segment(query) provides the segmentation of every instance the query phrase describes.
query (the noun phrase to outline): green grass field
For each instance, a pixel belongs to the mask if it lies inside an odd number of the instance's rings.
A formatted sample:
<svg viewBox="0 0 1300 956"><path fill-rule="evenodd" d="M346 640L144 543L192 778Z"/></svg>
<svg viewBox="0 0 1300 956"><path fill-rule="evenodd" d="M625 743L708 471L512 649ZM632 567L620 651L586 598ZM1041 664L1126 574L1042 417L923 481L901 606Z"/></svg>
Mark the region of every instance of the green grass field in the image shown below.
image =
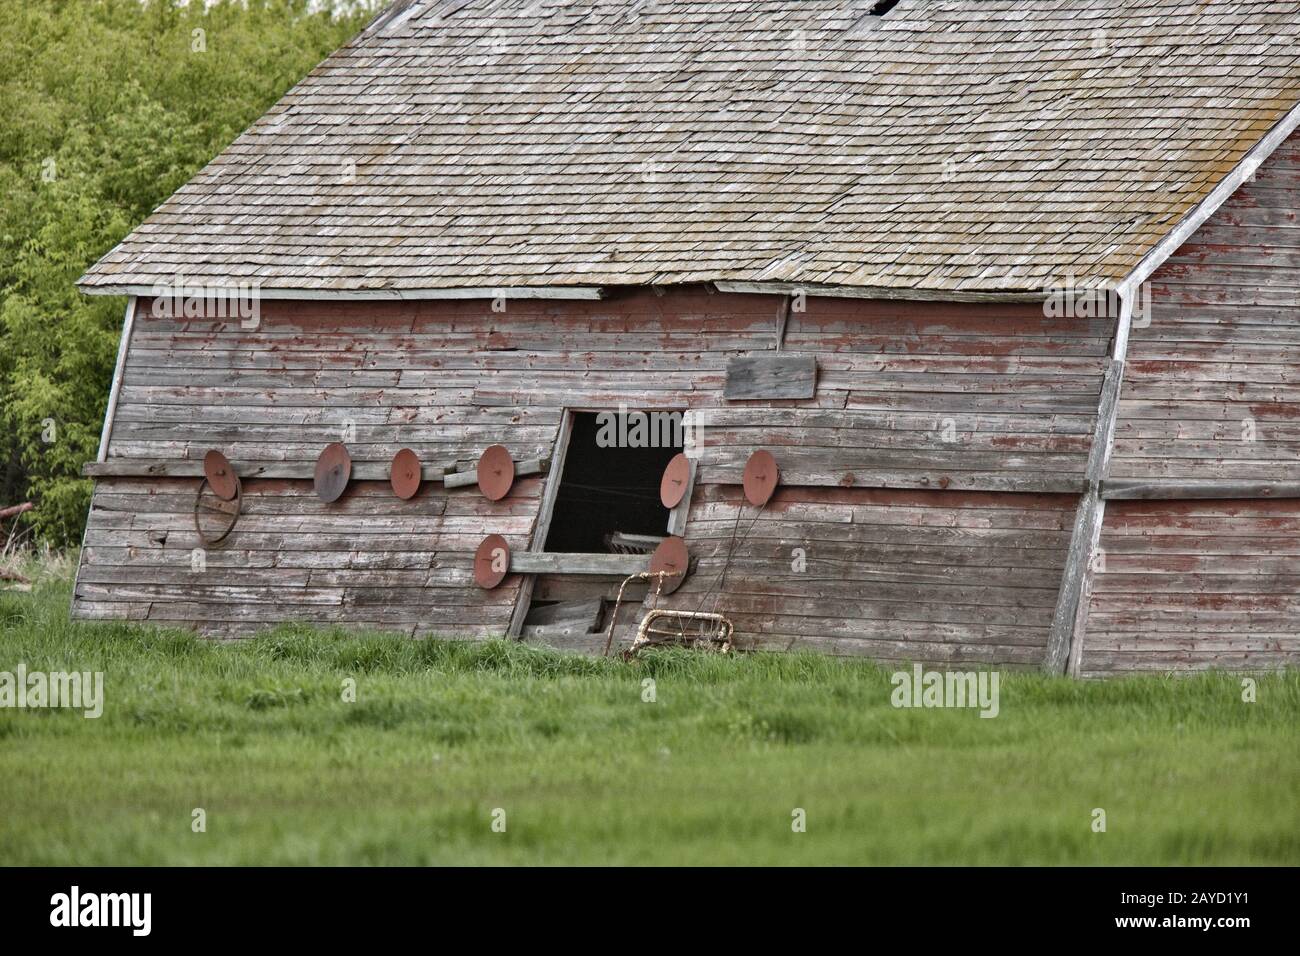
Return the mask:
<svg viewBox="0 0 1300 956"><path fill-rule="evenodd" d="M0 592L0 669L104 671L105 713L97 720L66 710L0 709L0 862L21 864L1300 864L1300 674L1260 678L1256 703L1243 703L1240 678L1226 675L1088 683L1003 674L999 717L981 720L973 710L910 710L891 707L889 671L868 664L805 656L718 657L666 651L633 663L565 656L506 643L425 642L285 629L243 644L222 645L132 626L69 624L67 575L46 576L31 593ZM1093 808L1106 811L1106 833L1092 832ZM206 832L191 832L193 809L206 812ZM806 811L806 832L791 831L795 807ZM654 679L657 702L642 702L646 678ZM341 699L346 679L356 680L356 702ZM496 808L505 810L506 832L491 829Z"/></svg>

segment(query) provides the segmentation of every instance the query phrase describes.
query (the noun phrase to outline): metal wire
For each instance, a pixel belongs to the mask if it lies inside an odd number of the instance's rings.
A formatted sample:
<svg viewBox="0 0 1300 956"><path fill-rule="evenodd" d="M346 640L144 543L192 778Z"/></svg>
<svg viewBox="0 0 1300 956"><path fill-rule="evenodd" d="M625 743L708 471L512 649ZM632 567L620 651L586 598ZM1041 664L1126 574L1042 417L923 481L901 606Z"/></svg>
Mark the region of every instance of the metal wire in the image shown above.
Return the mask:
<svg viewBox="0 0 1300 956"><path fill-rule="evenodd" d="M730 620L721 614L673 610L669 609L653 609L643 618L636 637L628 650L628 655L635 655L641 648L655 643L649 639L652 632L667 636L665 631L652 631L654 622L662 618L671 618L677 622L679 635L683 644L696 643L703 640L712 645L717 645L717 649L722 653L729 653L732 649L731 638L734 632L734 626ZM686 620L711 623L717 625L716 633L706 636L702 626L696 638L687 638L682 623Z"/></svg>
<svg viewBox="0 0 1300 956"><path fill-rule="evenodd" d="M716 591L714 609L716 613L722 593L722 588L736 549L737 545L743 545L752 532L754 527L763 514L761 506L747 527L743 536L737 542L737 533L744 507L745 501L743 493L737 503L736 519L734 523L731 538L721 570L711 586L705 590L696 608L696 612L702 612L703 606Z"/></svg>
<svg viewBox="0 0 1300 956"><path fill-rule="evenodd" d="M648 580L653 577L657 579L652 610L657 606L657 602L665 577L676 576L666 572L655 572L648 571L634 573L623 580L618 591L614 608L608 625L605 645L602 656L608 656L612 643L613 631L617 622L617 618L626 585L634 580Z"/></svg>

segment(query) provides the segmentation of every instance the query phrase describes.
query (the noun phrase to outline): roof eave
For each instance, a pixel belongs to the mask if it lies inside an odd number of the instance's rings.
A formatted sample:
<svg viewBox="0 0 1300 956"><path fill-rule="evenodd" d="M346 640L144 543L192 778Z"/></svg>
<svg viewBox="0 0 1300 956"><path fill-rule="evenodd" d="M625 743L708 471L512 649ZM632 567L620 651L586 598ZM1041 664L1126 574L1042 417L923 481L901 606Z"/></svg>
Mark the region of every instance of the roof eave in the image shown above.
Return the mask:
<svg viewBox="0 0 1300 956"><path fill-rule="evenodd" d="M186 284L187 289L199 289L218 297L223 291L246 294L250 291L262 300L385 301L402 300L446 300L486 298L595 300L602 298L604 291L600 286L570 286L476 287L396 289L392 288L352 289L266 287L240 280L224 285L200 283ZM101 295L154 297L174 293L173 287L167 284L100 284L78 283L79 290L86 295Z"/></svg>
<svg viewBox="0 0 1300 956"><path fill-rule="evenodd" d="M501 297L519 299L596 300L623 286L499 286L396 289L392 288L356 289L257 287L249 283L232 282L228 287L230 293L245 293L251 289L264 300L372 301L452 300ZM803 295L848 298L964 302L1042 302L1048 297L1046 291L1013 289L974 291L904 287L852 286L811 283L717 280L710 283L717 291L748 294ZM155 297L173 292L171 285L78 283L79 291L88 295ZM186 288L201 289L211 295L220 295L227 286L196 283ZM625 288L648 287L654 283L635 283Z"/></svg>

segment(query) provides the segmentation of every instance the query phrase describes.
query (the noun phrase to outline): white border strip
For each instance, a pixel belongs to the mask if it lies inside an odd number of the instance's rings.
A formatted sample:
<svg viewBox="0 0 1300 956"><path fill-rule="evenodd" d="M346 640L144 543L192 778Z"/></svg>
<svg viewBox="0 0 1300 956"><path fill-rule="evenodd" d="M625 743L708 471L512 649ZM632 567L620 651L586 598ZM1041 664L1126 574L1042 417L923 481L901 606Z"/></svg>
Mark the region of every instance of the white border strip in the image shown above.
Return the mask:
<svg viewBox="0 0 1300 956"><path fill-rule="evenodd" d="M119 395L121 389L130 341L133 331L137 300L134 295L128 300L119 344L119 348L97 455L97 461L102 462L106 461L109 441L117 407Z"/></svg>
<svg viewBox="0 0 1300 956"><path fill-rule="evenodd" d="M384 301L389 300L491 299L503 296L507 299L541 299L596 300L603 298L603 289L598 287L554 286L454 288L440 289L380 289L346 290L275 288L242 286L238 294L250 294L241 289L252 289L251 294L262 300ZM145 298L156 296L158 288L169 288L165 282L157 285L79 285L81 293L93 295L127 295ZM184 284L210 290L212 295L222 290L220 285L208 286L199 278L185 277ZM231 286L232 294L238 287Z"/></svg>

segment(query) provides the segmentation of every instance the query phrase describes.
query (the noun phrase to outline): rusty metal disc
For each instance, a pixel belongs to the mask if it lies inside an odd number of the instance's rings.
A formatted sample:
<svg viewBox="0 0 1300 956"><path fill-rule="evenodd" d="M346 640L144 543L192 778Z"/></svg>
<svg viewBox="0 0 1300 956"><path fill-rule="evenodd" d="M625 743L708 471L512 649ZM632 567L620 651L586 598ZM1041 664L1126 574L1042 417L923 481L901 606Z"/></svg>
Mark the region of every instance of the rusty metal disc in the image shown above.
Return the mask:
<svg viewBox="0 0 1300 956"><path fill-rule="evenodd" d="M235 498L238 488L238 478L232 465L222 452L213 449L206 452L204 458L204 475L213 492L222 500L229 501Z"/></svg>
<svg viewBox="0 0 1300 956"><path fill-rule="evenodd" d="M506 540L500 534L491 534L486 537L477 548L474 561L474 581L482 588L490 590L498 586L509 572L510 562L510 551Z"/></svg>
<svg viewBox="0 0 1300 956"><path fill-rule="evenodd" d="M769 501L777 486L779 478L779 469L775 460L771 453L765 450L758 450L751 455L745 467L743 475L743 486L745 497L750 504L761 507Z"/></svg>
<svg viewBox="0 0 1300 956"><path fill-rule="evenodd" d="M216 488L207 477L201 479L194 504L194 521L196 533L204 546L214 547L224 541L235 528L242 510L242 484L236 474L234 478L235 494L228 500L216 494Z"/></svg>
<svg viewBox="0 0 1300 956"><path fill-rule="evenodd" d="M395 495L400 499L407 500L413 497L420 488L422 473L422 465L418 456L412 449L404 448L395 453L390 470L390 482Z"/></svg>
<svg viewBox="0 0 1300 956"><path fill-rule="evenodd" d="M484 451L477 465L477 479L480 490L490 501L499 501L509 493L515 475L515 465L508 450L503 445L493 445Z"/></svg>
<svg viewBox="0 0 1300 956"><path fill-rule="evenodd" d="M349 482L352 464L350 456L344 444L339 441L329 445L323 450L316 463L314 479L315 490L319 498L326 503L332 503L342 495Z"/></svg>
<svg viewBox="0 0 1300 956"><path fill-rule="evenodd" d="M689 479L690 469L690 461L684 453L678 453L670 461L666 467L661 479L660 490L661 501L664 507L671 509L677 506L685 496Z"/></svg>
<svg viewBox="0 0 1300 956"><path fill-rule="evenodd" d="M662 585L651 582L651 594L657 586L660 594L672 594L683 582L689 566L689 555L685 541L680 536L670 536L665 538L652 555L650 569L652 573L667 572L670 576L659 579Z"/></svg>

